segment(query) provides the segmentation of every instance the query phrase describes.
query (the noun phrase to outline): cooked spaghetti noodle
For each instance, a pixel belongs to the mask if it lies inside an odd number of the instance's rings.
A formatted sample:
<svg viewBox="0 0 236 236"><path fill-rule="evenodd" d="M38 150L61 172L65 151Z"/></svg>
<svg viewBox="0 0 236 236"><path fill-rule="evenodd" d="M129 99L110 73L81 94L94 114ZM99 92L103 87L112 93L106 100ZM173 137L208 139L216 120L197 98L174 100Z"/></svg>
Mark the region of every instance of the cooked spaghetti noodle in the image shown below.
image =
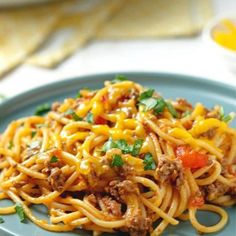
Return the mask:
<svg viewBox="0 0 236 236"><path fill-rule="evenodd" d="M77 97L65 99L63 103L54 103L49 111L46 105L37 110L37 115L16 120L9 124L0 137L0 198L13 200L15 206L0 208L0 215L11 214L17 211L17 206L22 208L21 217L25 214L32 222L49 231L72 231L77 228L93 231L94 236L106 232L126 231L131 235L159 235L170 225L179 225L181 220L189 220L196 230L203 233L210 233L219 231L227 224L228 216L222 206L233 206L236 202L236 130L227 125L232 117L224 115L221 107L217 106L209 110L199 103L194 107L184 99L166 100L153 90L144 88L140 85L128 80L123 81L121 77L112 82L107 81L104 88L94 91L83 89ZM219 222L212 226L206 226L199 223L196 214L197 210L214 212L220 216ZM31 209L33 204L43 204L48 208L49 222L35 217ZM45 111L49 112L42 116Z"/></svg>

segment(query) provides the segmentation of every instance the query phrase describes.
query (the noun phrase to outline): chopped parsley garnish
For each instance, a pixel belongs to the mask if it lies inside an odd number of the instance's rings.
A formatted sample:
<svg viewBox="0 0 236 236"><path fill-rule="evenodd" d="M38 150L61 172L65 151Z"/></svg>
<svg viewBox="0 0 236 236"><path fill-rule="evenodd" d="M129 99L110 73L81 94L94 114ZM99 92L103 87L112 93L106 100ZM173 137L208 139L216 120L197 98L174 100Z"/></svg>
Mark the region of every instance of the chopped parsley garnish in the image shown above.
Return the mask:
<svg viewBox="0 0 236 236"><path fill-rule="evenodd" d="M35 113L36 116L42 116L47 113L51 110L51 106L50 105L46 103L47 104L43 104L37 107Z"/></svg>
<svg viewBox="0 0 236 236"><path fill-rule="evenodd" d="M80 92L80 89L77 93L76 98L81 98L82 96Z"/></svg>
<svg viewBox="0 0 236 236"><path fill-rule="evenodd" d="M0 218L0 224L4 223L5 222L3 218L1 216Z"/></svg>
<svg viewBox="0 0 236 236"><path fill-rule="evenodd" d="M117 83L122 82L127 80L127 78L125 76L121 75L116 75L114 80L110 81L113 83Z"/></svg>
<svg viewBox="0 0 236 236"><path fill-rule="evenodd" d="M171 114L172 116L176 118L178 115L178 113L170 102L166 102L162 97L157 98L152 96L154 92L153 88L148 90L142 93L141 94L138 100L140 105L144 105L145 107L144 111L153 110L155 114L159 114L163 112L165 108L167 108Z"/></svg>
<svg viewBox="0 0 236 236"><path fill-rule="evenodd" d="M11 149L13 148L14 144L12 140L9 142L9 144L8 148Z"/></svg>
<svg viewBox="0 0 236 236"><path fill-rule="evenodd" d="M93 113L89 112L86 118L86 121L89 123L93 124L94 122L94 117Z"/></svg>
<svg viewBox="0 0 236 236"><path fill-rule="evenodd" d="M82 119L82 118L78 116L74 110L70 109L68 110L63 114L67 115L71 115L74 121L81 121Z"/></svg>
<svg viewBox="0 0 236 236"><path fill-rule="evenodd" d="M36 131L32 131L31 133L31 137L34 138L37 132Z"/></svg>
<svg viewBox="0 0 236 236"><path fill-rule="evenodd" d="M163 112L166 106L166 103L164 99L162 98L158 98L156 99L157 103L156 101L156 106L154 108L154 112L157 114L159 114Z"/></svg>
<svg viewBox="0 0 236 236"><path fill-rule="evenodd" d="M153 159L153 157L151 153L146 153L144 157L143 164L144 162L144 170L155 170L156 168L156 164Z"/></svg>
<svg viewBox="0 0 236 236"><path fill-rule="evenodd" d="M230 114L224 116L222 119L223 122L227 123L232 120L234 119L235 115L234 113L230 113Z"/></svg>
<svg viewBox="0 0 236 236"><path fill-rule="evenodd" d="M111 139L113 138L109 138L109 139L103 146L102 150L103 152L107 152L109 150L113 148L117 148L117 147L116 143Z"/></svg>
<svg viewBox="0 0 236 236"><path fill-rule="evenodd" d="M177 118L178 116L178 114L176 110L170 102L166 102L166 106L169 111L174 118Z"/></svg>
<svg viewBox="0 0 236 236"><path fill-rule="evenodd" d="M182 117L186 117L190 115L192 113L190 112L192 111L189 110L185 111L182 115Z"/></svg>
<svg viewBox="0 0 236 236"><path fill-rule="evenodd" d="M227 115L225 114L224 109L221 105L219 112L220 116L220 120L224 121L223 122L227 123L232 120L234 119L235 115L235 113L231 113Z"/></svg>
<svg viewBox="0 0 236 236"><path fill-rule="evenodd" d="M58 162L58 157L54 156L52 156L50 160L50 163L54 163Z"/></svg>
<svg viewBox="0 0 236 236"><path fill-rule="evenodd" d="M134 156L138 156L142 147L143 141L144 140L139 139L137 140L136 140L132 148L132 155Z"/></svg>
<svg viewBox="0 0 236 236"><path fill-rule="evenodd" d="M20 222L24 223L26 220L26 216L23 209L22 205L18 203L19 204L16 204L15 208L16 212L18 215L20 219Z"/></svg>
<svg viewBox="0 0 236 236"><path fill-rule="evenodd" d="M112 138L109 138L109 139L104 145L102 149L103 152L107 152L109 150L113 148L117 148L121 150L123 154L130 154L134 156L138 156L143 143L143 140L137 139L133 145L129 145L126 140L122 139L116 140L112 140Z"/></svg>
<svg viewBox="0 0 236 236"><path fill-rule="evenodd" d="M117 154L115 154L111 157L113 158L111 164L112 167L122 167L124 164L124 162L121 156Z"/></svg>
<svg viewBox="0 0 236 236"><path fill-rule="evenodd" d="M149 89L147 90L142 93L141 94L139 97L139 101L147 98L151 98L154 92L154 89Z"/></svg>

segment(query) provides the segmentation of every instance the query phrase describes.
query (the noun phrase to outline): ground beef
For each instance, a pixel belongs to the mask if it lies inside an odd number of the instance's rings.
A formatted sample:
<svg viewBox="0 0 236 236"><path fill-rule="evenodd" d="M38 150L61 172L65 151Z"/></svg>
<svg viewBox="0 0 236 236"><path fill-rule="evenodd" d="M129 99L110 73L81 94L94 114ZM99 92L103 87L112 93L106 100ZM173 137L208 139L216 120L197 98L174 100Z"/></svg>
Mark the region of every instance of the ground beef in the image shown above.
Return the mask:
<svg viewBox="0 0 236 236"><path fill-rule="evenodd" d="M215 128L212 128L207 131L201 134L203 137L207 137L207 138L211 139L215 136L216 130Z"/></svg>
<svg viewBox="0 0 236 236"><path fill-rule="evenodd" d="M112 180L105 189L105 191L109 193L114 199L121 203L125 202L125 196L128 194L135 193L133 194L138 194L138 189L137 185L132 182L133 181L127 180L122 181L118 180Z"/></svg>
<svg viewBox="0 0 236 236"><path fill-rule="evenodd" d="M88 195L87 199L92 205L96 207L97 205L97 200L95 195L93 194L89 194L91 195Z"/></svg>
<svg viewBox="0 0 236 236"><path fill-rule="evenodd" d="M174 185L178 187L183 184L183 169L181 161L177 159L171 160L173 159L169 159L164 156L163 156L159 158L158 163L157 172L160 182L162 182L162 183L167 181Z"/></svg>
<svg viewBox="0 0 236 236"><path fill-rule="evenodd" d="M215 181L215 182L207 186L204 186L204 190L205 196L208 201L212 201L220 197L221 196L225 195L229 190L229 187L226 185L218 181Z"/></svg>
<svg viewBox="0 0 236 236"><path fill-rule="evenodd" d="M51 173L49 177L48 178L49 183L50 183L53 190L58 191L62 191L65 183L66 182L66 178L64 174L62 173L61 169L58 168L58 167L54 167L56 168L51 169Z"/></svg>
<svg viewBox="0 0 236 236"><path fill-rule="evenodd" d="M121 205L121 204L111 198L112 197L107 196L103 196L105 197L100 197L98 200L100 206L102 210L104 209L107 213L117 217L121 217L122 216Z"/></svg>
<svg viewBox="0 0 236 236"><path fill-rule="evenodd" d="M141 211L139 210L135 215L130 218L127 219L127 226L122 230L128 232L132 236L146 236L150 231L152 226L152 222L150 218L148 217L143 217Z"/></svg>
<svg viewBox="0 0 236 236"><path fill-rule="evenodd" d="M193 108L192 105L191 103L190 105L189 101L188 103L186 99L180 98L178 99L177 100L178 104L191 109Z"/></svg>

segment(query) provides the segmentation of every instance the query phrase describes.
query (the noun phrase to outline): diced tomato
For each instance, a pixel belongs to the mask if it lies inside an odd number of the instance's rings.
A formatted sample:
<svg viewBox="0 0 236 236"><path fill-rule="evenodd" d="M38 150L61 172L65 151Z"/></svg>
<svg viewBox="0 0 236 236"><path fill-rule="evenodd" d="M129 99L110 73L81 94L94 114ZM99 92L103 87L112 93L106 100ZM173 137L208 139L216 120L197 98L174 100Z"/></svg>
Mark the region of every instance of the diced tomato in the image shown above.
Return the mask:
<svg viewBox="0 0 236 236"><path fill-rule="evenodd" d="M176 148L176 156L181 160L184 167L187 168L195 169L200 168L206 166L208 162L208 158L207 155L203 154L193 150L190 147L182 145Z"/></svg>
<svg viewBox="0 0 236 236"><path fill-rule="evenodd" d="M201 196L193 196L195 197L190 197L189 205L190 207L194 207L199 208L203 206L205 202L203 197Z"/></svg>
<svg viewBox="0 0 236 236"><path fill-rule="evenodd" d="M101 97L101 102L106 103L108 100L108 96L106 95L108 94L104 95Z"/></svg>
<svg viewBox="0 0 236 236"><path fill-rule="evenodd" d="M95 119L95 124L101 124L99 125L106 124L107 124L107 120L100 116L97 116Z"/></svg>
<svg viewBox="0 0 236 236"><path fill-rule="evenodd" d="M53 151L53 155L57 157L60 157L62 153L61 150L57 150L59 149Z"/></svg>

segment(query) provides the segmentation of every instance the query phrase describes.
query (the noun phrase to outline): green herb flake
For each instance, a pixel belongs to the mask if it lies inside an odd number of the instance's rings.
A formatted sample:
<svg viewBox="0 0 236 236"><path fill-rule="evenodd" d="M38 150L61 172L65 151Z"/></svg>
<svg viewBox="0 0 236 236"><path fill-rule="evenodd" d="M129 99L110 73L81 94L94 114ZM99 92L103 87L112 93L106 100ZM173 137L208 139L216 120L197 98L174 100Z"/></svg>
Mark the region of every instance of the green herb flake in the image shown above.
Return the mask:
<svg viewBox="0 0 236 236"><path fill-rule="evenodd" d="M86 121L89 123L93 124L94 122L94 117L93 113L89 112L86 118Z"/></svg>
<svg viewBox="0 0 236 236"><path fill-rule="evenodd" d="M219 111L220 119L222 120L224 118L225 114L223 106L220 106Z"/></svg>
<svg viewBox="0 0 236 236"><path fill-rule="evenodd" d="M121 156L117 154L114 154L112 158L113 158L111 164L112 167L122 167L124 164L124 162Z"/></svg>
<svg viewBox="0 0 236 236"><path fill-rule="evenodd" d="M25 223L26 219L26 216L23 209L22 205L18 203L15 207L16 212L18 215L21 223Z"/></svg>
<svg viewBox="0 0 236 236"><path fill-rule="evenodd" d="M185 111L182 115L182 117L186 117L190 115L192 113L190 112L192 111L189 110Z"/></svg>
<svg viewBox="0 0 236 236"><path fill-rule="evenodd" d="M80 90L79 90L76 95L76 98L81 98L82 96L80 92Z"/></svg>
<svg viewBox="0 0 236 236"><path fill-rule="evenodd" d="M153 159L153 157L151 153L146 153L144 157L143 164L144 162L144 170L155 170L156 168L156 164Z"/></svg>
<svg viewBox="0 0 236 236"><path fill-rule="evenodd" d="M231 121L235 118L235 114L236 113L233 112L229 113L230 114L224 116L222 119L223 122L227 123Z"/></svg>
<svg viewBox="0 0 236 236"><path fill-rule="evenodd" d="M154 108L154 112L157 114L159 114L163 112L166 106L166 103L164 99L163 98L159 98L155 100L157 100L156 106Z"/></svg>
<svg viewBox="0 0 236 236"><path fill-rule="evenodd" d="M173 105L169 102L166 102L166 106L169 111L174 118L177 118L178 116L178 114L176 110Z"/></svg>
<svg viewBox="0 0 236 236"><path fill-rule="evenodd" d="M68 110L63 114L67 115L71 115L73 120L76 121L81 121L82 119L82 118L78 116L74 110L70 109Z"/></svg>
<svg viewBox="0 0 236 236"><path fill-rule="evenodd" d="M5 222L3 218L1 216L0 218L0 224L4 223Z"/></svg>
<svg viewBox="0 0 236 236"><path fill-rule="evenodd" d="M140 101L140 104L145 105L145 111L153 109L157 106L157 102L158 102L156 98L152 98L153 97L149 98L143 99Z"/></svg>
<svg viewBox="0 0 236 236"><path fill-rule="evenodd" d="M32 131L31 134L31 138L34 138L37 132L36 131Z"/></svg>
<svg viewBox="0 0 236 236"><path fill-rule="evenodd" d="M133 146L131 154L134 156L138 156L142 147L143 143L143 140L139 139L137 140L136 140Z"/></svg>
<svg viewBox="0 0 236 236"><path fill-rule="evenodd" d="M128 145L129 144L125 141L127 140L121 139L116 141L117 148L121 150L123 154L127 154L131 152L132 151L132 147Z"/></svg>
<svg viewBox="0 0 236 236"><path fill-rule="evenodd" d="M54 163L58 162L58 157L54 156L52 156L50 160L50 163Z"/></svg>
<svg viewBox="0 0 236 236"><path fill-rule="evenodd" d="M113 148L117 148L117 147L116 143L111 139L113 138L109 138L109 139L103 146L102 150L103 152L107 152L109 150Z"/></svg>
<svg viewBox="0 0 236 236"><path fill-rule="evenodd" d="M14 144L12 139L9 143L9 144L8 148L11 149L14 147Z"/></svg>
<svg viewBox="0 0 236 236"><path fill-rule="evenodd" d="M140 95L138 100L140 101L144 99L151 98L154 92L154 89L149 89L147 90L142 93L140 94L142 95Z"/></svg>
<svg viewBox="0 0 236 236"><path fill-rule="evenodd" d="M114 79L115 80L110 81L113 83L117 83L122 82L127 80L127 78L125 76L121 75L116 75Z"/></svg>
<svg viewBox="0 0 236 236"><path fill-rule="evenodd" d="M51 106L50 105L46 103L47 104L43 104L37 107L35 113L36 116L42 116L47 113L51 110Z"/></svg>

